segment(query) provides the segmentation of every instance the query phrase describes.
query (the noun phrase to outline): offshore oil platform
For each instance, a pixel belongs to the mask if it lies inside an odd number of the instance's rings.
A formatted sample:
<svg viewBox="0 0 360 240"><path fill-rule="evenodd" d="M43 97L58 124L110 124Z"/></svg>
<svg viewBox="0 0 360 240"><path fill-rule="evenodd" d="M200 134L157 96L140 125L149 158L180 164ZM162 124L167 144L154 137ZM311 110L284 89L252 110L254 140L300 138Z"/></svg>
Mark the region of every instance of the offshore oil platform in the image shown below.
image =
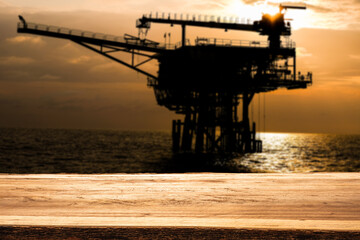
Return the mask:
<svg viewBox="0 0 360 240"><path fill-rule="evenodd" d="M305 88L312 84L312 73L302 74L296 70L296 51L295 44L287 37L291 35L291 23L284 18L285 10L290 9L306 9L305 6L280 5L279 13L275 15L263 14L262 20L251 22L241 22L239 18L225 18L204 16L167 14L154 14L144 15L136 21L136 26L139 30L139 36L134 36L126 34L121 37L26 22L24 18L19 15L18 32L67 39L147 76L148 86L154 89L155 96L158 104L185 116L183 120L173 120L172 131L173 151L187 153L249 153L262 151L262 141L256 138L256 123L249 120L249 106L255 94L272 91L281 88L294 89ZM196 38L192 45L186 37L186 28L191 26L229 30L247 31L256 32L267 37L267 41L262 42L256 41L232 40L209 38ZM160 24L181 25L181 41L176 44L163 44L146 38L146 34L150 28L152 23ZM139 67L152 60L157 60L159 64L157 75L152 74ZM116 52L122 52L130 54L132 59L127 62L111 54ZM134 59L135 54L141 56L146 59L136 63Z"/></svg>

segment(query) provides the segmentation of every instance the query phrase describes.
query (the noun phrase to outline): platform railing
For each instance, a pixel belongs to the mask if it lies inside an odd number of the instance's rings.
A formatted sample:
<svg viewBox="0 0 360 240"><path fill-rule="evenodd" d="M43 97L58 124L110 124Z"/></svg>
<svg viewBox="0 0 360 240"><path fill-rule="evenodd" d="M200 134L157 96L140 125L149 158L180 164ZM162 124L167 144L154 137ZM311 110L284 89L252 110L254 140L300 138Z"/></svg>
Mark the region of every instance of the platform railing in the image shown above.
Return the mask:
<svg viewBox="0 0 360 240"><path fill-rule="evenodd" d="M206 45L223 46L233 46L252 47L267 47L269 46L268 42L264 41L260 41L240 40L225 39L211 38L197 38L195 41L195 45L200 46Z"/></svg>
<svg viewBox="0 0 360 240"><path fill-rule="evenodd" d="M313 76L312 72L309 72L305 75L301 74L297 74L296 79L295 77L296 81L303 81L312 83L312 74Z"/></svg>
<svg viewBox="0 0 360 240"><path fill-rule="evenodd" d="M294 76L294 74L278 74L273 72L269 72L268 74L267 72L269 80L278 81L291 81L300 82L304 82L312 84L312 72L308 72L306 75L299 73ZM274 77L271 77L272 76Z"/></svg>
<svg viewBox="0 0 360 240"><path fill-rule="evenodd" d="M136 45L141 46L147 46L160 49L175 49L175 44L154 44L155 42L144 39L126 39L125 37L99 33L92 32L66 28L62 27L48 25L33 23L29 22L29 23L18 22L18 29L24 29L35 30L45 32L63 34L71 36L80 37L90 38L95 39L111 41L116 42Z"/></svg>
<svg viewBox="0 0 360 240"><path fill-rule="evenodd" d="M21 29L29 29L43 31L48 32L65 34L75 36L87 37L92 38L108 40L113 41L124 42L124 38L123 37L105 34L92 32L66 28L62 27L48 25L32 23L25 23L27 24L22 23L18 23L18 28Z"/></svg>
<svg viewBox="0 0 360 240"><path fill-rule="evenodd" d="M218 46L227 46L231 47L235 46L244 47L257 47L262 48L269 47L269 41L262 41L242 40L227 39L211 38L199 38L199 37L195 39L195 45L198 46L205 46L209 45ZM287 41L282 41L280 47L283 48L295 48L295 42L294 42L290 40L285 40Z"/></svg>
<svg viewBox="0 0 360 240"><path fill-rule="evenodd" d="M226 23L241 24L253 24L254 20L253 20L249 18L241 18L237 16L222 16L208 15L194 14L172 13L158 12L152 13L152 12L148 14L144 14L143 16L150 19L159 19L180 20L189 21L210 22Z"/></svg>

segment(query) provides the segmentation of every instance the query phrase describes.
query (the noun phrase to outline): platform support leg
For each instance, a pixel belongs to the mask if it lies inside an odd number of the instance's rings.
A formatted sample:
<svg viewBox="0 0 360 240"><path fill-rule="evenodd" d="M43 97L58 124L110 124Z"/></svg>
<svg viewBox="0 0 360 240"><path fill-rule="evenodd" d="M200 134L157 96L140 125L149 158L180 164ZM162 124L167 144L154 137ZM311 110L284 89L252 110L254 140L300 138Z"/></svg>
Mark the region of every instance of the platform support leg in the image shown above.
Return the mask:
<svg viewBox="0 0 360 240"><path fill-rule="evenodd" d="M248 152L247 153L252 151L251 144L251 134L250 130L249 111L249 105L251 101L254 94L243 93L243 102L242 123L243 127L242 140L243 147L242 148L244 152Z"/></svg>
<svg viewBox="0 0 360 240"><path fill-rule="evenodd" d="M188 111L185 116L183 130L182 140L181 149L183 152L187 152L191 151L192 147L192 131L193 133L192 124L193 126L191 119L191 113L192 112Z"/></svg>
<svg viewBox="0 0 360 240"><path fill-rule="evenodd" d="M197 113L194 114L197 115L197 121L193 121L196 123L196 133L195 152L198 153L202 153L204 150L204 140L205 130L208 124L206 124L209 120L208 118L207 120L208 114L208 101L210 100L210 96L206 93L199 93L199 108L197 109Z"/></svg>
<svg viewBox="0 0 360 240"><path fill-rule="evenodd" d="M203 117L204 119L203 113L199 112L198 114L198 118L196 135L195 152L198 153L202 153L204 149L204 124Z"/></svg>
<svg viewBox="0 0 360 240"><path fill-rule="evenodd" d="M180 144L181 130L181 121L179 120L173 120L172 125L172 134L173 148L173 152L179 152L180 148Z"/></svg>

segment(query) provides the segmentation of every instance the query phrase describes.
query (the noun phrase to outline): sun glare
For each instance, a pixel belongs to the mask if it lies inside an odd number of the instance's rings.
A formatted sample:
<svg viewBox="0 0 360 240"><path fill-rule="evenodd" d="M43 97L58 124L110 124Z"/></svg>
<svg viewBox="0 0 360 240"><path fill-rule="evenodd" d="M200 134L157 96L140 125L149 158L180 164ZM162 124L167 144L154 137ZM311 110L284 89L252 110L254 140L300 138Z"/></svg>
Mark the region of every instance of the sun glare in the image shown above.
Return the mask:
<svg viewBox="0 0 360 240"><path fill-rule="evenodd" d="M279 7L281 3L285 3L285 1L279 0L267 1L262 1L256 2L252 4L246 4L238 0L234 0L229 3L225 9L225 14L231 16L237 17L241 19L260 20L263 14L267 14L274 15L279 12ZM309 19L305 18L306 11L298 10L294 10L290 9L290 10L285 11L285 18L291 22L293 29L298 29L309 25ZM286 1L287 4L292 2Z"/></svg>
<svg viewBox="0 0 360 240"><path fill-rule="evenodd" d="M244 18L253 20L257 20L261 19L262 15L263 14L268 13L272 15L276 14L279 10L279 8L275 6L268 4L268 1L262 2L258 2L251 5L247 4L245 4L241 1L237 0L233 0L227 7L226 10L227 14L235 16L240 18L240 19Z"/></svg>
<svg viewBox="0 0 360 240"><path fill-rule="evenodd" d="M263 1L265 2L260 2L254 5L262 14L267 14L274 15L278 13L279 11L279 9L280 1L272 1L272 4L269 4L268 1ZM274 3L274 2L276 2L275 6Z"/></svg>

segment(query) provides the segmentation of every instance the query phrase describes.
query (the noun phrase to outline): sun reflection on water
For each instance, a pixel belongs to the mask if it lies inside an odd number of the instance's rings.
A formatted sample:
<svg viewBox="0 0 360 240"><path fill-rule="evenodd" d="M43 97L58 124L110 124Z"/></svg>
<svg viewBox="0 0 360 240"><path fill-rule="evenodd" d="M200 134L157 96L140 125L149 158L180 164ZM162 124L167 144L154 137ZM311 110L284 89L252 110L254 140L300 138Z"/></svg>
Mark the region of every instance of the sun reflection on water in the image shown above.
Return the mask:
<svg viewBox="0 0 360 240"><path fill-rule="evenodd" d="M328 134L310 134L272 133L262 133L261 137L263 141L263 153L247 154L237 159L241 164L253 169L260 171L281 172L307 172L330 171L356 171L360 166L360 161L358 156L359 152L360 140L359 136L340 135Z"/></svg>

